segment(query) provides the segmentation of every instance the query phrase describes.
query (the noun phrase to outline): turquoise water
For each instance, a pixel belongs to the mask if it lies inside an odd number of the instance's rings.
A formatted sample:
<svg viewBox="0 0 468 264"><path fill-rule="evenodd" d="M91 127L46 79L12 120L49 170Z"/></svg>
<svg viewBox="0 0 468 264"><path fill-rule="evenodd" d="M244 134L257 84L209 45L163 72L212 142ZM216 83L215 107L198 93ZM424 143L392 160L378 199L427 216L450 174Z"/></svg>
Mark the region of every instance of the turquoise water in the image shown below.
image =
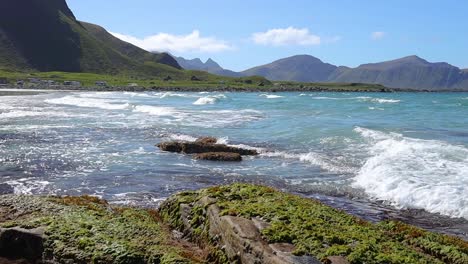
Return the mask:
<svg viewBox="0 0 468 264"><path fill-rule="evenodd" d="M0 191L7 192L41 194L90 194L102 196L114 203L142 205L151 205L178 191L237 181L244 181L266 184L335 202L344 199L364 208L375 203L373 211L417 209L436 215L468 219L468 93L278 93L272 94L250 93L200 93L56 92L31 96L16 96L0 97ZM201 136L214 136L224 143L256 148L263 154L257 157L247 158L241 163L214 163L193 160L188 156L160 152L154 145L162 141L174 139L192 140Z"/></svg>

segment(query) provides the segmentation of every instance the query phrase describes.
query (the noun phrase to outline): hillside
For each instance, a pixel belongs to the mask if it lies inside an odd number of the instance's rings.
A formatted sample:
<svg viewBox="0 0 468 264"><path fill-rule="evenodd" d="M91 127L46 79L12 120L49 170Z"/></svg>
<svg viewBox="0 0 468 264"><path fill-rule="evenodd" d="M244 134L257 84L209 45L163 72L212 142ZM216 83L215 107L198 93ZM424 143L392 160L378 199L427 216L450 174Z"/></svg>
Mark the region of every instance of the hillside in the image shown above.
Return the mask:
<svg viewBox="0 0 468 264"><path fill-rule="evenodd" d="M325 63L315 57L307 55L299 55L275 61L269 64L256 67L242 72L243 75L254 75L263 76L271 80L295 81L302 82L319 82L326 81L330 75L334 72L337 67L333 65Z"/></svg>
<svg viewBox="0 0 468 264"><path fill-rule="evenodd" d="M423 59L416 56L408 56L400 59L378 63L365 64L353 69L350 68L337 71L329 77L328 81L337 82L353 82L376 83L395 88L403 88L426 89L430 90L457 89L468 88L465 84L468 79L468 74L463 72L458 68L446 63L431 63Z"/></svg>
<svg viewBox="0 0 468 264"><path fill-rule="evenodd" d="M5 0L0 3L2 14L0 18L0 69L19 70L55 71L74 72L87 72L107 74L127 73L160 75L177 72L180 67L174 59L167 54L152 54L116 38L99 26L77 21L75 17L64 0Z"/></svg>

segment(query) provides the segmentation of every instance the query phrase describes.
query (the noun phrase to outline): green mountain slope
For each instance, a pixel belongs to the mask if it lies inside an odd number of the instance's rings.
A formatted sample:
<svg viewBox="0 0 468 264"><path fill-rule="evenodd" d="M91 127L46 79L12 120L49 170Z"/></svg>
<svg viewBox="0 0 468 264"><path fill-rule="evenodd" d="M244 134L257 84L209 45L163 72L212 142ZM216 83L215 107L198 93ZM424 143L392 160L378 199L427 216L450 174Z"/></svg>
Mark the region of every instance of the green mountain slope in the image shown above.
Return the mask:
<svg viewBox="0 0 468 264"><path fill-rule="evenodd" d="M102 28L95 25L77 21L75 17L64 0L2 0L0 4L1 13L0 18L0 69L17 70L57 71L74 72L87 72L107 74L129 73L143 75L165 75L170 74L175 75L179 74L180 65L168 54L152 54L114 37Z"/></svg>
<svg viewBox="0 0 468 264"><path fill-rule="evenodd" d="M304 82L322 82L327 80L329 75L333 73L337 67L333 65L324 62L312 56L306 55L299 55L275 61L269 64L256 67L242 72L243 75L256 75L263 76L271 80L295 81Z"/></svg>

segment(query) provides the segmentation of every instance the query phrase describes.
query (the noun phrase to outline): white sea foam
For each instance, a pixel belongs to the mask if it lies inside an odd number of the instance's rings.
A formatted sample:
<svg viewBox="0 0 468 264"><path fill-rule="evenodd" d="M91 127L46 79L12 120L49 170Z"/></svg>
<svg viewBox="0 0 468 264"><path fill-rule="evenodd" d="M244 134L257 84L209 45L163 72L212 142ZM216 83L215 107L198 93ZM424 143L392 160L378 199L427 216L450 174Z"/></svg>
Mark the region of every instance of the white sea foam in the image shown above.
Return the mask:
<svg viewBox="0 0 468 264"><path fill-rule="evenodd" d="M394 133L386 133L358 127L354 130L361 135L368 143L370 156L360 170L355 178L354 186L362 188L371 196L379 200L387 201L400 208L412 208L423 209L432 213L438 213L453 217L462 217L468 219L468 148L439 141L410 138Z"/></svg>
<svg viewBox="0 0 468 264"><path fill-rule="evenodd" d="M41 112L39 111L28 111L21 110L17 111L12 111L8 112L0 113L0 119L10 119L28 117L49 117L53 116L58 117L66 117L69 115L64 113L58 112L46 111Z"/></svg>
<svg viewBox="0 0 468 264"><path fill-rule="evenodd" d="M334 162L331 158L327 157L322 154L314 152L302 153L294 153L279 151L269 152L265 150L260 151L262 156L269 157L278 157L286 159L297 160L317 166L325 170L330 172L341 173L351 173L355 172L355 168L345 166L340 162Z"/></svg>
<svg viewBox="0 0 468 264"><path fill-rule="evenodd" d="M58 105L68 105L81 107L92 108L97 108L109 110L120 110L129 108L129 104L116 101L112 100L92 98L85 98L73 96L65 96L65 97L50 99L45 100L46 103Z"/></svg>
<svg viewBox="0 0 468 264"><path fill-rule="evenodd" d="M262 94L259 96L264 97L268 99L272 99L283 98L284 96L275 95L267 94Z"/></svg>
<svg viewBox="0 0 468 264"><path fill-rule="evenodd" d="M179 134L171 134L167 136L172 140L180 141L184 141L193 142L197 140L197 138L189 135Z"/></svg>
<svg viewBox="0 0 468 264"><path fill-rule="evenodd" d="M364 97L356 97L356 99L360 99L362 101L377 103L383 104L390 103L397 103L401 102L401 100L395 99L377 98L362 96Z"/></svg>
<svg viewBox="0 0 468 264"><path fill-rule="evenodd" d="M170 107L153 106L145 105L138 105L140 106L135 106L133 112L147 113L148 114L156 116L172 116L176 117L179 112L174 108Z"/></svg>
<svg viewBox="0 0 468 264"><path fill-rule="evenodd" d="M5 182L7 184L13 187L15 195L16 194L31 194L44 191L45 187L51 183L47 181L32 180L34 179L28 178L22 178L24 179L13 180Z"/></svg>
<svg viewBox="0 0 468 264"><path fill-rule="evenodd" d="M201 105L214 104L216 103L218 99L213 97L202 97L200 98L193 103L193 105Z"/></svg>
<svg viewBox="0 0 468 264"><path fill-rule="evenodd" d="M213 95L199 98L198 100L193 103L193 105L201 105L214 104L220 100L221 99L223 99L228 98L223 94L219 94L217 95Z"/></svg>

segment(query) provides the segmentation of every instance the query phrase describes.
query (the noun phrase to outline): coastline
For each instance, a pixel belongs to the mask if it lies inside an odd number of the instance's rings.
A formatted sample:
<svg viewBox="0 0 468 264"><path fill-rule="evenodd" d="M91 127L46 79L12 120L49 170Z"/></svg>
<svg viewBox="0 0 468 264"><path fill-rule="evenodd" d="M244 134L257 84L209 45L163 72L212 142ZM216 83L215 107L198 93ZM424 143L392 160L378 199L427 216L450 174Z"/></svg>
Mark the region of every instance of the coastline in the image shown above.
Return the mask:
<svg viewBox="0 0 468 264"><path fill-rule="evenodd" d="M50 197L11 195L0 196L0 257L7 257L11 260L23 258L30 262L54 260L59 263L68 261L79 262L98 261L105 263L206 263L290 263L464 263L468 260L468 242L454 237L430 232L396 221L385 221L374 224L332 208L316 200L304 198L268 187L248 184L232 184L176 194L167 199L158 210L113 206L102 200L90 196L72 197ZM2 243L9 238L15 238L18 243Z"/></svg>

